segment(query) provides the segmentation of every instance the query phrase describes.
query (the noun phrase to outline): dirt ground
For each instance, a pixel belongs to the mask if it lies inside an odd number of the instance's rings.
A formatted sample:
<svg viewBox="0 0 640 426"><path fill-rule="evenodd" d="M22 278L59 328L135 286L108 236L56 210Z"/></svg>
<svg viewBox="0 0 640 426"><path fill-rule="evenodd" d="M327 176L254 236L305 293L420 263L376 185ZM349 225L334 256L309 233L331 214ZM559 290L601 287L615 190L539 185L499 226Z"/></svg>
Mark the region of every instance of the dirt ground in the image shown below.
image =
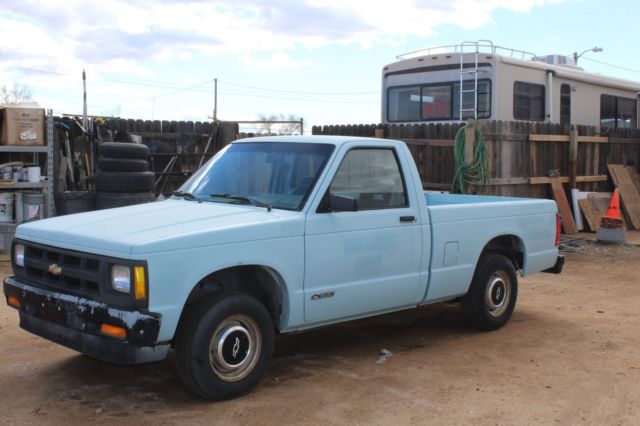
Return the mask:
<svg viewBox="0 0 640 426"><path fill-rule="evenodd" d="M582 253L569 253L563 275L537 274L521 280L518 304L510 322L501 330L482 334L464 327L457 304L443 304L281 338L266 379L253 393L239 399L218 403L205 403L185 390L175 372L173 354L162 363L133 367L114 367L85 357L19 329L17 313L3 302L0 306L0 424L75 424L87 422L117 424L303 424L473 424L477 425L578 424L638 425L640 416L640 246L603 246L590 243ZM382 348L394 353L382 365L375 362ZM0 275L10 273L4 261Z"/></svg>

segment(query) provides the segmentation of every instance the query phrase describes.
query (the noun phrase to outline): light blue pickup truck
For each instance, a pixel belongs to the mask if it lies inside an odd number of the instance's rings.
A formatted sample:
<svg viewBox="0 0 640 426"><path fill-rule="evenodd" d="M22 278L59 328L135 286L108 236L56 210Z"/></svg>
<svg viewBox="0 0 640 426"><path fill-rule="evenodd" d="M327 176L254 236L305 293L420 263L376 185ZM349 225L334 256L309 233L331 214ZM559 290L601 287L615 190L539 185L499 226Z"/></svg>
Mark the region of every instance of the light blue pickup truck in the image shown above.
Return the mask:
<svg viewBox="0 0 640 426"><path fill-rule="evenodd" d="M117 364L134 364L165 359L169 347L175 347L178 373L188 387L206 399L226 399L248 392L262 379L272 355L275 333L288 333L443 301L460 300L464 318L472 326L486 331L504 326L514 310L518 291L517 271L523 276L540 271L560 273L564 258L558 255L559 221L554 201L480 196L426 194L407 145L399 141L344 137L297 137L248 138L229 144L196 173L167 201L60 217L19 225L12 249L14 275L3 282L7 303L19 310L21 328L98 359Z"/></svg>

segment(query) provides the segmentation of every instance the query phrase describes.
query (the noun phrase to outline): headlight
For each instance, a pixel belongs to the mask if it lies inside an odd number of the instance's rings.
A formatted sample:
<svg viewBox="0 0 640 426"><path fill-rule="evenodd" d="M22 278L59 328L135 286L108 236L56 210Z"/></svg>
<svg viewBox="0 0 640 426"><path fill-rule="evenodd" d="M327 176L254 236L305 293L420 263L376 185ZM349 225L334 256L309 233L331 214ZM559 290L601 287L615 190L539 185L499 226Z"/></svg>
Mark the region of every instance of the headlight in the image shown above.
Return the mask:
<svg viewBox="0 0 640 426"><path fill-rule="evenodd" d="M14 261L15 265L20 267L24 267L24 257L25 249L24 245L20 244L16 244L14 248Z"/></svg>
<svg viewBox="0 0 640 426"><path fill-rule="evenodd" d="M112 289L116 291L121 293L130 294L131 290L131 269L129 266L119 265L113 265L111 269L111 285Z"/></svg>

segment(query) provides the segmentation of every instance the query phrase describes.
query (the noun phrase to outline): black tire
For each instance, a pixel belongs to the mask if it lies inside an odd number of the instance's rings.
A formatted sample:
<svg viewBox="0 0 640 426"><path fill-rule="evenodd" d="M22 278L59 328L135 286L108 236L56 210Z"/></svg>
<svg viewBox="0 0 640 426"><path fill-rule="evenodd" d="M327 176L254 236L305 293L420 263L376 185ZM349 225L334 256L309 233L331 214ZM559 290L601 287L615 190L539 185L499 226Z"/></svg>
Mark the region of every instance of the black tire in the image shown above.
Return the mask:
<svg viewBox="0 0 640 426"><path fill-rule="evenodd" d="M220 293L208 297L190 309L181 321L176 337L176 362L178 374L189 389L207 400L224 400L242 395L250 391L258 384L265 374L273 352L275 336L271 318L265 306L252 296L242 293Z"/></svg>
<svg viewBox="0 0 640 426"><path fill-rule="evenodd" d="M150 151L147 145L130 143L110 142L104 142L99 147L99 154L104 157L132 159L149 159Z"/></svg>
<svg viewBox="0 0 640 426"><path fill-rule="evenodd" d="M155 197L152 192L144 193L107 193L101 192L96 194L96 210L106 209L141 204L155 201Z"/></svg>
<svg viewBox="0 0 640 426"><path fill-rule="evenodd" d="M95 178L96 192L122 193L145 192L150 192L154 189L155 173L148 171L146 172L102 172L97 174Z"/></svg>
<svg viewBox="0 0 640 426"><path fill-rule="evenodd" d="M488 331L497 329L505 325L511 316L516 305L518 286L516 271L511 260L501 254L490 254L486 256L482 256L476 269L469 291L461 300L465 320L468 325L479 330Z"/></svg>
<svg viewBox="0 0 640 426"><path fill-rule="evenodd" d="M148 161L143 159L128 159L122 158L100 157L98 161L98 167L101 172L141 172L148 171L149 165Z"/></svg>

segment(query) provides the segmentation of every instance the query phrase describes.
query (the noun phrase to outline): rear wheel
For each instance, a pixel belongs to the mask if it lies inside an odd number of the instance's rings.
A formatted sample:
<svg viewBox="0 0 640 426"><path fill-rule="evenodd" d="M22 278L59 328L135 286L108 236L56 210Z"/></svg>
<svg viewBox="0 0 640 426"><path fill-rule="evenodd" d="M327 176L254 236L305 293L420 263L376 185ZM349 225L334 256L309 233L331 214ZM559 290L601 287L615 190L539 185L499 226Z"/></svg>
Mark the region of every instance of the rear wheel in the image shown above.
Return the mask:
<svg viewBox="0 0 640 426"><path fill-rule="evenodd" d="M238 293L222 293L207 298L187 312L176 337L176 358L178 373L186 385L193 391L206 399L217 400L232 398L246 393L256 386L265 374L273 351L275 337L271 318L266 308L256 299L246 294Z"/></svg>
<svg viewBox="0 0 640 426"><path fill-rule="evenodd" d="M508 321L512 314L516 304L518 287L516 272L513 263L505 255L491 254L486 257L482 257L474 275L469 291L461 300L465 319L468 325L481 330L494 330L500 328Z"/></svg>

